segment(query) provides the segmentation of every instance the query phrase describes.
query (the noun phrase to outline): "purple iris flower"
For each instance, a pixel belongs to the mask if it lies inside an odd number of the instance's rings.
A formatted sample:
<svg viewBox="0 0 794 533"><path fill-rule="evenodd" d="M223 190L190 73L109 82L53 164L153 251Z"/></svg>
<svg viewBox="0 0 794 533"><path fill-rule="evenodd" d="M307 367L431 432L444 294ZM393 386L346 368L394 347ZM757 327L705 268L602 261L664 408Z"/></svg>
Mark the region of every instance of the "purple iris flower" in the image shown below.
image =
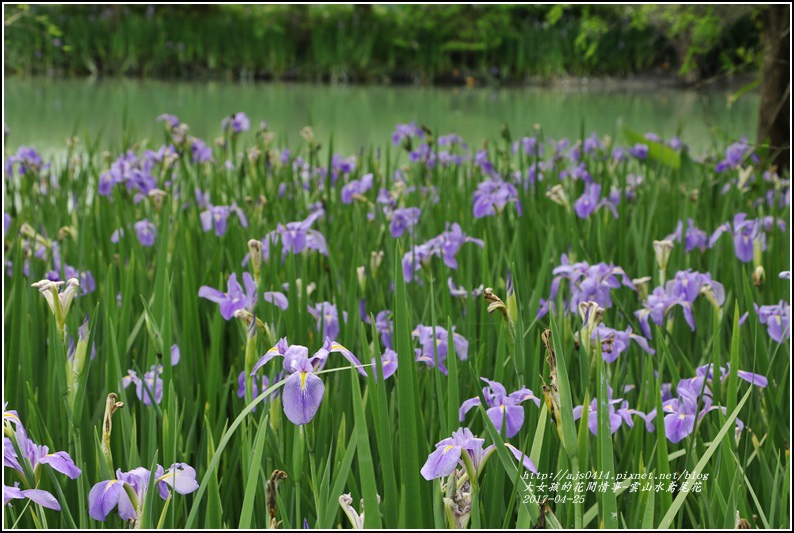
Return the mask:
<svg viewBox="0 0 794 533"><path fill-rule="evenodd" d="M17 410L7 410L8 402L4 402L3 415L3 419L4 427L6 423L14 425L14 433L20 433L24 436L27 436L27 434L19 416Z"/></svg>
<svg viewBox="0 0 794 533"><path fill-rule="evenodd" d="M228 219L232 213L236 214L240 221L241 227L248 228L248 222L244 212L237 205L235 201L229 206L214 206L208 203L207 209L200 214L200 217L203 231L207 232L214 227L215 233L218 237L222 236L227 232Z"/></svg>
<svg viewBox="0 0 794 533"><path fill-rule="evenodd" d="M624 331L616 330L608 327L600 322L591 335L591 340L595 340L599 337L602 344L602 356L604 361L608 363L613 363L619 357L621 353L628 349L631 339L638 344L642 350L651 355L655 354L655 350L650 347L646 338L633 333L630 326Z"/></svg>
<svg viewBox="0 0 794 533"><path fill-rule="evenodd" d="M180 124L180 120L175 115L167 114L160 114L156 119L156 121L164 121L169 127L174 128Z"/></svg>
<svg viewBox="0 0 794 533"><path fill-rule="evenodd" d="M577 165L560 171L558 179L563 180L568 178L575 181L579 180L587 184L594 183L592 176L587 170L585 163L580 163Z"/></svg>
<svg viewBox="0 0 794 533"><path fill-rule="evenodd" d="M437 160L436 153L428 143L421 143L413 150L409 152L409 160L413 163L421 163L430 169L435 167Z"/></svg>
<svg viewBox="0 0 794 533"><path fill-rule="evenodd" d="M477 151L474 160L474 166L480 168L484 174L488 174L491 175L495 174L495 169L492 163L489 158L489 154L485 149Z"/></svg>
<svg viewBox="0 0 794 533"><path fill-rule="evenodd" d="M164 146L156 152L147 149L142 156L137 156L133 150L120 154L118 158L112 162L109 169L100 175L98 187L98 193L105 196L110 195L114 187L119 184L124 184L127 190L135 193L135 203L137 203L146 195L157 188L157 180L156 175L160 172L155 168L159 165L164 172L169 165L171 161L178 156L173 146Z"/></svg>
<svg viewBox="0 0 794 533"><path fill-rule="evenodd" d="M10 214L4 212L3 215L4 237L7 233L8 229L11 224L12 220L12 218Z"/></svg>
<svg viewBox="0 0 794 533"><path fill-rule="evenodd" d="M386 348L381 357L382 370L384 379L388 379L390 377L396 372L398 365L398 355L392 348ZM375 378L377 381L376 361L374 357L371 360L373 371Z"/></svg>
<svg viewBox="0 0 794 533"><path fill-rule="evenodd" d="M790 338L790 306L786 301L782 300L776 305L759 306L754 304L755 310L758 315L760 323L766 325L768 333L773 340L779 343L783 343Z"/></svg>
<svg viewBox="0 0 794 533"><path fill-rule="evenodd" d="M243 112L237 112L223 119L221 125L223 130L226 131L230 126L232 131L235 135L250 129L250 118Z"/></svg>
<svg viewBox="0 0 794 533"><path fill-rule="evenodd" d="M35 444L24 432L18 430L15 434L16 440L23 457L19 458L9 436L4 438L4 465L16 470L24 476L24 471L21 465L23 459L29 459L33 470L37 474L41 469L42 465L47 465L56 471L66 475L71 479L75 479L81 475L81 469L77 467L67 452L61 451L50 453L48 447Z"/></svg>
<svg viewBox="0 0 794 533"><path fill-rule="evenodd" d="M519 148L522 147L526 155L533 158L538 158L542 156L544 147L537 137L524 137L519 141L514 141L512 148L513 153L517 153Z"/></svg>
<svg viewBox="0 0 794 533"><path fill-rule="evenodd" d="M324 237L318 231L310 229L314 221L321 217L325 213L322 211L316 211L307 217L304 221L298 222L291 222L283 226L279 224L278 228L284 250L294 253L300 253L306 248L315 249L327 256L328 252Z"/></svg>
<svg viewBox="0 0 794 533"><path fill-rule="evenodd" d="M382 310L375 317L375 322L376 330L381 336L381 341L384 346L389 349L393 349L392 338L392 333L394 329L393 320L390 319L391 311L389 310ZM367 324L371 324L371 319L366 313L365 301L362 299L360 307L360 314L363 322Z"/></svg>
<svg viewBox="0 0 794 533"><path fill-rule="evenodd" d="M13 487L3 485L4 501L4 506L14 499L24 499L26 498L43 507L58 511L61 510L60 504L51 493L40 489L30 489L22 490L18 488L19 483L15 482Z"/></svg>
<svg viewBox="0 0 794 533"><path fill-rule="evenodd" d="M149 247L153 246L156 238L156 226L147 219L136 222L134 225L137 237L141 245L145 247Z"/></svg>
<svg viewBox="0 0 794 533"><path fill-rule="evenodd" d="M479 184L473 196L473 216L476 218L482 218L486 216L494 216L501 212L508 203L513 202L520 217L522 214L522 206L515 186L499 179L489 179Z"/></svg>
<svg viewBox="0 0 794 533"><path fill-rule="evenodd" d="M15 155L11 156L6 160L5 167L5 171L9 178L13 176L13 169L14 165L18 165L19 174L24 175L30 172L36 173L46 168L41 157L32 147L21 146Z"/></svg>
<svg viewBox="0 0 794 533"><path fill-rule="evenodd" d="M703 387L703 377L698 377L690 380L682 380L677 387L677 397L673 397L663 402L662 407L664 418L665 433L669 441L675 443L679 442L689 435L694 432L696 426L708 412L719 409L727 415L727 408L713 405L710 391L707 387ZM655 431L654 421L657 413L655 408L646 417L646 429L650 432ZM736 418L737 432L742 430L744 426L743 422Z"/></svg>
<svg viewBox="0 0 794 533"><path fill-rule="evenodd" d="M753 162L758 162L758 158L753 151L752 147L748 145L747 139L745 135L739 142L729 145L725 153L725 158L716 166L715 170L717 173L721 173L739 166L743 161L750 156Z"/></svg>
<svg viewBox="0 0 794 533"><path fill-rule="evenodd" d="M469 155L464 155L453 153L447 150L442 150L437 153L437 159L442 165L447 166L454 165L459 166L463 164L463 162L470 159ZM464 150L467 145L464 144ZM439 142L441 139L439 137Z"/></svg>
<svg viewBox="0 0 794 533"><path fill-rule="evenodd" d="M527 400L531 400L540 408L540 399L530 390L524 387L508 395L503 385L485 378L480 378L489 385L482 389L483 395L489 408L486 413L494 425L497 431L501 433L504 421L506 421L506 437L511 438L519 432L524 422L524 409L520 404ZM463 402L459 410L459 420L463 421L468 411L481 403L479 397L473 397Z"/></svg>
<svg viewBox="0 0 794 533"><path fill-rule="evenodd" d="M613 307L610 292L622 286L617 276L622 277L622 284L636 291L636 289L623 269L612 264L600 263L591 265L584 261L573 264L569 263L567 255L563 254L561 258L561 265L553 270L554 277L552 283L549 301L555 299L563 279L569 280L571 296L565 306L568 313L578 314L579 303L593 301L606 309ZM548 309L540 309L539 317L544 316Z"/></svg>
<svg viewBox="0 0 794 533"><path fill-rule="evenodd" d="M707 364L696 368L696 377L692 384L688 385L690 389L695 390L699 392L702 387L702 381L697 378L702 378L709 382L713 382L713 364ZM746 371L738 370L736 376L751 384L764 388L769 384L767 378L759 374ZM726 363L726 366L720 368L720 383L728 379L730 372L730 363ZM683 386L680 382L679 387Z"/></svg>
<svg viewBox="0 0 794 533"><path fill-rule="evenodd" d="M128 375L122 378L122 383L125 388L134 383L136 388L136 393L138 397L145 405L149 406L153 404L152 395L155 404L160 404L163 396L163 381L161 377L163 370L162 364L152 365L149 371L144 374L143 378L139 377L136 371L132 370L128 370ZM171 366L175 366L180 361L180 351L178 345L174 344L171 349L170 358L170 362Z"/></svg>
<svg viewBox="0 0 794 533"><path fill-rule="evenodd" d="M391 212L390 231L393 238L399 238L407 231L412 234L414 226L418 223L421 212L420 208L414 207L404 208L395 209Z"/></svg>
<svg viewBox="0 0 794 533"><path fill-rule="evenodd" d="M317 321L317 331L325 337L335 340L339 333L339 316L337 308L333 303L325 301L317 304L313 307L308 307L308 311ZM343 311L343 319L347 322L347 313Z"/></svg>
<svg viewBox="0 0 794 533"><path fill-rule="evenodd" d="M460 144L465 146L465 144L462 137L456 134L455 133L439 136L437 142L439 146L451 146Z"/></svg>
<svg viewBox="0 0 794 533"><path fill-rule="evenodd" d="M87 314L84 320L78 329L78 342L87 343L89 332L89 318ZM76 347L75 340L73 335L69 335L69 340L67 350L67 359L70 363L74 362L76 351ZM96 346L94 342L90 356L90 360L93 361L96 356Z"/></svg>
<svg viewBox="0 0 794 533"><path fill-rule="evenodd" d="M727 416L727 407L712 405L712 394L709 387L713 385L713 379L712 364L707 364L697 368L695 377L680 380L676 388L677 397L670 393L671 384L664 384L662 390L663 410L665 414L664 424L667 438L672 442L678 442L693 432L696 426L708 412L719 409ZM763 388L768 385L768 380L763 376L754 373L738 370L737 374L740 378L756 386ZM646 429L651 432L655 430L653 422L656 416L656 408L646 415ZM731 367L728 363L725 367L720 367L720 381L723 382L728 379ZM743 429L744 423L737 417L736 422L736 429L737 433ZM702 408L698 411L698 400Z"/></svg>
<svg viewBox="0 0 794 533"><path fill-rule="evenodd" d="M584 219L588 218L600 205L601 185L596 183L586 183L583 195L574 202L574 209L578 217Z"/></svg>
<svg viewBox="0 0 794 533"><path fill-rule="evenodd" d="M671 442L675 443L679 442L694 431L695 421L698 416L697 399L689 394L681 394L680 398L674 398L664 402L662 408L665 415L664 423L666 436ZM700 414L700 419L707 411L705 408Z"/></svg>
<svg viewBox="0 0 794 533"><path fill-rule="evenodd" d="M214 161L212 153L212 148L199 138L192 138L191 149L193 163L200 164Z"/></svg>
<svg viewBox="0 0 794 533"><path fill-rule="evenodd" d="M462 286L456 286L451 277L449 277L447 285L450 291L451 296L459 298L467 298L471 294L472 298L477 298L482 295L484 289L484 285L482 284L478 287L468 291Z"/></svg>
<svg viewBox="0 0 794 533"><path fill-rule="evenodd" d="M640 143L636 143L633 147L629 149L629 154L638 159L643 160L647 157L649 149L648 145Z"/></svg>
<svg viewBox="0 0 794 533"><path fill-rule="evenodd" d="M574 210L578 217L584 219L589 218L591 214L602 207L607 207L611 211L615 218L619 218L617 207L621 200L621 191L614 187L606 198L601 198L602 185L592 182L586 182L584 193L574 203Z"/></svg>
<svg viewBox="0 0 794 533"><path fill-rule="evenodd" d="M354 155L347 158L345 158L339 154L334 154L331 163L331 185L333 186L341 176L346 176L354 172L357 167L357 161Z"/></svg>
<svg viewBox="0 0 794 533"><path fill-rule="evenodd" d="M392 343L392 334L394 327L393 321L389 318L391 314L391 310L385 310L378 313L375 318L376 329L381 335L381 340L386 348L393 348Z"/></svg>
<svg viewBox="0 0 794 533"><path fill-rule="evenodd" d="M725 299L725 293L722 284L712 279L709 273L704 274L688 270L677 272L675 278L667 282L664 288L656 287L643 303L644 308L634 313L640 322L644 334L647 338L651 338L651 331L648 322L651 318L655 324L662 326L665 317L672 308L676 306L682 307L684 316L692 331L695 330L694 316L692 312L692 305L703 290L710 291L714 298L714 303L721 308Z"/></svg>
<svg viewBox="0 0 794 533"><path fill-rule="evenodd" d="M100 482L94 485L88 495L89 514L93 519L104 522L113 509L118 508L118 514L122 520L134 520L136 525L140 519L145 502L151 475L155 476L154 484L159 495L165 501L171 496L169 488L180 494L188 494L197 490L199 486L196 480L196 473L194 469L185 463L175 463L166 470L159 464L153 473L146 468L140 467L128 472L116 471L116 479ZM135 496L134 502L125 486L129 487Z"/></svg>
<svg viewBox="0 0 794 533"><path fill-rule="evenodd" d="M262 241L262 256L265 261L269 261L270 253L270 247L280 240L282 245L282 259L289 253L298 254L307 249L314 250L328 256L328 249L324 236L318 231L311 229L312 224L325 213L321 209L309 215L304 221L286 223L286 225L278 224L277 229L268 233ZM242 263L245 267L251 257L247 254Z"/></svg>
<svg viewBox="0 0 794 533"><path fill-rule="evenodd" d="M625 147L617 146L612 149L612 159L617 163L624 161L627 157L628 151Z"/></svg>
<svg viewBox="0 0 794 533"><path fill-rule="evenodd" d="M475 437L468 428L460 428L452 433L452 437L444 439L436 444L436 450L429 455L420 472L423 477L427 480L446 477L453 473L459 464L464 465L461 459L462 453L469 453L475 468L479 467L484 455L484 439Z"/></svg>
<svg viewBox="0 0 794 533"><path fill-rule="evenodd" d="M423 244L414 247L404 255L402 262L404 278L406 282L412 281L415 271L419 269L433 256L442 257L445 264L450 268L457 270L458 264L455 257L464 243L471 242L483 248L484 244L482 240L470 237L463 233L459 224L455 223L450 226L448 222L446 231Z"/></svg>
<svg viewBox="0 0 794 533"><path fill-rule="evenodd" d="M436 444L436 450L431 453L420 471L421 475L428 481L439 478L445 478L451 474L459 467L464 469L464 463L461 458L463 453L467 453L477 474L481 471L488 458L496 450L495 445L491 445L484 449L484 439L475 437L468 428L460 428L452 433L452 437L444 439ZM536 467L529 457L509 443L505 443L509 451L519 460L523 459L523 466L532 472L537 473Z"/></svg>
<svg viewBox="0 0 794 533"><path fill-rule="evenodd" d="M358 180L352 180L342 188L341 195L341 201L345 204L349 204L353 202L354 196L358 195L362 195L369 191L372 188L374 176L372 173L368 173Z"/></svg>
<svg viewBox="0 0 794 533"><path fill-rule="evenodd" d="M304 425L311 421L316 414L323 399L325 388L321 379L314 374L324 366L329 354L336 352L340 353L362 373L367 374L360 368L361 364L351 352L341 345L327 338L322 348L310 358L308 348L300 345L289 345L286 338L282 338L277 345L269 349L258 361L254 366L250 375L254 376L256 372L272 359L279 356L284 358L283 369L288 375L283 386L282 401L285 414L292 423L298 425Z"/></svg>
<svg viewBox="0 0 794 533"><path fill-rule="evenodd" d="M628 407L628 402L624 401L620 398L616 399L612 399L612 389L608 386L609 422L612 435L618 430L623 423L626 423L630 428L634 426L632 416L639 416L645 420L645 414L641 412ZM594 397L588 407L588 428L593 435L597 435L598 427L598 417L597 413L598 405L598 399ZM578 420L583 416L584 406L576 406L573 410L574 420ZM617 403L621 404L618 409L614 408Z"/></svg>
<svg viewBox="0 0 794 533"><path fill-rule="evenodd" d="M56 282L68 280L73 278L78 279L80 286L80 294L83 295L89 294L95 291L96 285L93 275L90 271L81 272L70 265L61 261L59 246L57 242L52 242L51 246L51 250L53 262L53 269L45 274L45 279Z"/></svg>
<svg viewBox="0 0 794 533"><path fill-rule="evenodd" d="M48 447L35 444L28 436L20 420L16 411L6 411L7 403L4 407L4 426L6 422L15 425L13 435L23 457L18 456L16 450L10 437L4 437L3 449L4 455L4 465L15 470L25 479L24 471L22 464L27 458L37 480L39 478L42 465L47 465L54 470L66 475L71 479L75 479L81 475L81 469L77 467L67 452L61 451L50 453ZM60 505L52 494L46 491L38 489L19 489L16 482L13 487L4 486L4 506L12 499L26 498L42 506L55 510L60 510ZM6 427L6 433L11 429Z"/></svg>
<svg viewBox="0 0 794 533"><path fill-rule="evenodd" d="M550 162L532 162L527 169L526 178L523 182L525 192L532 188L534 191L535 184L544 180L544 172L548 172L552 168Z"/></svg>
<svg viewBox="0 0 794 533"><path fill-rule="evenodd" d="M236 273L232 273L229 277L227 282L228 292L224 293L216 289L207 286L203 286L199 289L198 296L219 304L222 317L228 321L234 316L235 311L242 309L246 309L252 313L256 305L258 296L256 286L252 276L247 271L243 275L244 292L237 279Z"/></svg>
<svg viewBox="0 0 794 533"><path fill-rule="evenodd" d="M286 296L281 292L275 291L270 292L264 292L263 297L264 301L269 302L273 304L277 307L283 311L288 308L288 301Z"/></svg>
<svg viewBox="0 0 794 533"><path fill-rule="evenodd" d="M267 390L272 384L276 384L283 380L285 376L283 372L278 372L271 382L269 376L263 375L259 384L256 380L252 380L252 396L257 397L261 391ZM244 398L246 385L245 380L245 371L242 371L238 376L238 381L237 398ZM277 389L270 394L263 400L266 402L274 398L278 397L281 391L280 389ZM256 407L254 407L252 411L256 411Z"/></svg>
<svg viewBox="0 0 794 533"><path fill-rule="evenodd" d="M685 241L685 249L687 253L697 248L703 253L708 246L709 242L708 236L706 232L696 227L692 219L688 217L687 221L688 227L684 234L683 225L683 221L679 220L675 231L671 234L666 236L664 240L679 242Z"/></svg>
<svg viewBox="0 0 794 533"><path fill-rule="evenodd" d="M26 458L29 462L35 476L39 480L42 465L47 465L54 470L66 475L72 479L77 479L82 472L74 463L68 453L64 452L49 453L49 448L35 443L29 438L16 411L12 410L6 410L8 403L3 404L3 425L10 424L5 427L6 434L14 436L23 458L18 456L10 437L3 437L3 464L17 471L24 481L25 476L22 464ZM36 489L19 489L19 484L15 482L13 487L3 486L3 506L13 499L26 498L48 509L61 510L61 506L52 494L44 490ZM13 433L10 432L13 424Z"/></svg>
<svg viewBox="0 0 794 533"><path fill-rule="evenodd" d="M591 154L597 151L603 150L603 145L597 136L596 132L592 132L590 136L584 140L583 147L583 151L587 154Z"/></svg>
<svg viewBox="0 0 794 533"><path fill-rule="evenodd" d="M420 324L412 331L412 337L417 338L422 347L415 349L416 355L416 361L420 361L425 363L431 367L435 366L436 352L437 350L438 367L440 371L446 375L448 372L444 364L449 352L449 333L445 328L438 326L434 327L428 326L424 326ZM468 357L468 341L462 335L455 333L453 328L452 337L454 350L460 360L465 361ZM433 329L436 333L434 338Z"/></svg>
<svg viewBox="0 0 794 533"><path fill-rule="evenodd" d="M718 227L711 236L709 240L709 247L713 248L717 241L723 233L728 232L733 235L734 246L736 255L739 260L746 263L753 260L756 247L760 253L766 249L766 237L765 232L770 232L776 224L781 231L785 231L785 222L770 216L757 219L747 219L746 213L739 213L734 216L733 223L725 223Z"/></svg>
<svg viewBox="0 0 794 533"><path fill-rule="evenodd" d="M637 196L636 192L639 187L645 182L645 177L634 174L629 174L626 176L626 180L625 195L627 200L634 200Z"/></svg>
<svg viewBox="0 0 794 533"><path fill-rule="evenodd" d="M394 133L392 135L392 141L394 145L398 145L414 137L420 138L424 138L424 131L413 122L409 124L398 124L395 129Z"/></svg>

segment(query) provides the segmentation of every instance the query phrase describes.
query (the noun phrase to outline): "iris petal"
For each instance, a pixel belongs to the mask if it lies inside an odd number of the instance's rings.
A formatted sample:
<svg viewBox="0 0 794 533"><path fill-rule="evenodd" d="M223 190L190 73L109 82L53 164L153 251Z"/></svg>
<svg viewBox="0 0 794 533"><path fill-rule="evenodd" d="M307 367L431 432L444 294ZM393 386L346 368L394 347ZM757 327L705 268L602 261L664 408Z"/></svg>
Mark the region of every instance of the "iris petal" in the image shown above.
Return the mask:
<svg viewBox="0 0 794 533"><path fill-rule="evenodd" d="M88 497L89 505L89 515L96 520L104 522L107 516L118 503L120 496L123 492L123 483L117 480L99 482L91 490Z"/></svg>
<svg viewBox="0 0 794 533"><path fill-rule="evenodd" d="M439 447L429 455L427 460L420 472L426 480L430 480L447 476L454 471L460 459L462 449L460 446L448 445L447 446Z"/></svg>
<svg viewBox="0 0 794 533"><path fill-rule="evenodd" d="M290 421L297 425L304 425L311 421L319 408L324 395L324 385L321 379L310 372L304 371L298 371L289 376L285 381L282 399L285 414Z"/></svg>

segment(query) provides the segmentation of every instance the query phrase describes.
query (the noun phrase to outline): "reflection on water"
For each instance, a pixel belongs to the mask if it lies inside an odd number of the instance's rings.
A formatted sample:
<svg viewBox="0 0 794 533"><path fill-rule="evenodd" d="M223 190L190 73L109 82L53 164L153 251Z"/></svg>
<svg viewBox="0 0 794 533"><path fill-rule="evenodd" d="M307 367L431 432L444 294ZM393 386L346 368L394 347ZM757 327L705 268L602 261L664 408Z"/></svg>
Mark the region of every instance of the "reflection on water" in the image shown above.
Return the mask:
<svg viewBox="0 0 794 533"><path fill-rule="evenodd" d="M7 150L26 144L48 153L62 151L65 138L75 133L82 139L95 139L101 134L100 147L121 147L125 125L135 141L146 136L159 146L163 127L154 120L161 113L173 113L190 126L193 134L210 141L220 134L220 122L225 115L241 110L249 114L254 130L263 119L285 144L297 142L299 129L311 123L319 140L327 142L332 133L335 152L352 153L364 145L388 143L395 124L414 121L441 133L457 132L472 144L499 136L501 124L508 123L514 137L531 133L534 124L540 124L548 138L575 137L592 132L615 137L619 132L618 119L640 132L654 131L666 138L678 133L697 152L746 135L754 137L759 99L756 94L746 95L729 109L726 93L702 93L667 90L633 92L623 91L569 91L545 88L478 89L351 86L323 86L303 84L245 84L218 82L179 83L127 80L66 80L9 78L4 85L5 122L10 130Z"/></svg>

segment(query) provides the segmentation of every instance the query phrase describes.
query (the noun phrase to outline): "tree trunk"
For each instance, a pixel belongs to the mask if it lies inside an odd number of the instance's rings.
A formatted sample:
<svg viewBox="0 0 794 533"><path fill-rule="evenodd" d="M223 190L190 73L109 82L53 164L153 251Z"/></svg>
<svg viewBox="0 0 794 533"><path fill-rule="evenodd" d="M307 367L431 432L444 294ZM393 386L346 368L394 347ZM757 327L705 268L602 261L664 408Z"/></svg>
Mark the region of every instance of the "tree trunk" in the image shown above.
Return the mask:
<svg viewBox="0 0 794 533"><path fill-rule="evenodd" d="M790 50L789 46L790 26L790 5L768 5L763 18L763 29L764 57L760 92L761 97L757 143L769 145L770 164L777 165L779 173L789 168L790 146Z"/></svg>

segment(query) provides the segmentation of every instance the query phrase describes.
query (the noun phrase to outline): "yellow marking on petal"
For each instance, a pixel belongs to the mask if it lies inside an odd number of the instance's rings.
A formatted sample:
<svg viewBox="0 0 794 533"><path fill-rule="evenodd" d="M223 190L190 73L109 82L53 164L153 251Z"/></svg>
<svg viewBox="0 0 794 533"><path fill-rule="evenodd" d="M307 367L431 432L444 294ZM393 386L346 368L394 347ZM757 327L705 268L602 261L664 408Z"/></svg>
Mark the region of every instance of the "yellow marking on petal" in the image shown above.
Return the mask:
<svg viewBox="0 0 794 533"><path fill-rule="evenodd" d="M306 381L308 373L309 372L300 372L301 387L301 391L305 391L306 387Z"/></svg>
<svg viewBox="0 0 794 533"><path fill-rule="evenodd" d="M504 406L506 405L501 405L500 408L504 413L506 407Z"/></svg>
<svg viewBox="0 0 794 533"><path fill-rule="evenodd" d="M686 418L686 414L683 414L683 413L679 415L679 419L682 420L684 420Z"/></svg>
<svg viewBox="0 0 794 533"><path fill-rule="evenodd" d="M16 421L21 423L21 421L18 416L17 416L12 413L4 413L4 418L15 419Z"/></svg>
<svg viewBox="0 0 794 533"><path fill-rule="evenodd" d="M455 447L454 445L449 445L445 447L442 453L446 453L451 449Z"/></svg>
<svg viewBox="0 0 794 533"><path fill-rule="evenodd" d="M340 344L336 343L332 343L331 348L331 350L340 350L338 349L347 350Z"/></svg>
<svg viewBox="0 0 794 533"><path fill-rule="evenodd" d="M673 410L672 406L667 405L669 406L663 406L663 410L668 412L672 412Z"/></svg>

